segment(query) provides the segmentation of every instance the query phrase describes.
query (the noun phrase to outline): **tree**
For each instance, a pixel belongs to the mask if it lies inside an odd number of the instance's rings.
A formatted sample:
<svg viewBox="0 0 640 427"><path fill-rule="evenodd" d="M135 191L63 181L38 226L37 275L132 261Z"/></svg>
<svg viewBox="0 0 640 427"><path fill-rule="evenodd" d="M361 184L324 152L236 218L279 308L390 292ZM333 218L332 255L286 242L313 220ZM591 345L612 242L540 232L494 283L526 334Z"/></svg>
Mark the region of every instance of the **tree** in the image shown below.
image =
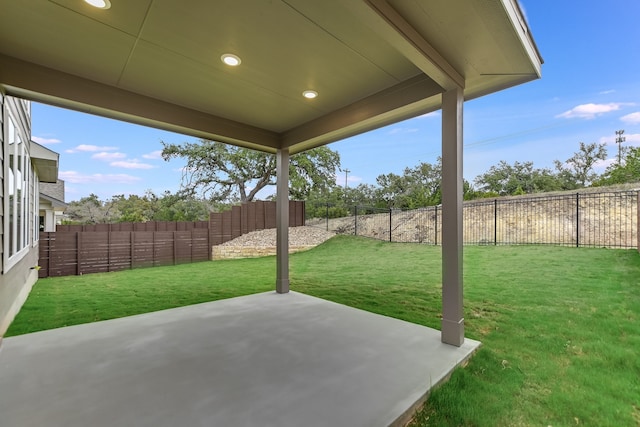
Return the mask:
<svg viewBox="0 0 640 427"><path fill-rule="evenodd" d="M162 157L166 161L176 158L185 158L187 163L183 170L182 185L182 193L191 196L199 195L214 202L246 202L254 200L258 192L268 186L275 185L276 171L276 160L273 154L261 152L203 139L198 143L185 143L181 145L163 143ZM340 166L340 158L338 153L326 147L321 147L291 156L290 163L290 197L297 199L304 199L312 189L330 188L335 185L335 175Z"/></svg>
<svg viewBox="0 0 640 427"><path fill-rule="evenodd" d="M595 184L600 185L609 185L633 182L640 182L640 147L625 147L624 160L621 164L617 163L611 165L607 168L602 176Z"/></svg>
<svg viewBox="0 0 640 427"><path fill-rule="evenodd" d="M136 195L130 195L126 197L123 195L116 195L106 202L114 206L118 213L117 218L114 218L115 222L144 222L152 220L155 210L154 203L146 195L141 197Z"/></svg>
<svg viewBox="0 0 640 427"><path fill-rule="evenodd" d="M82 224L93 224L114 222L118 218L120 214L115 205L110 201L103 202L93 193L88 196L82 198L78 201L70 202L65 210L65 214L70 222Z"/></svg>
<svg viewBox="0 0 640 427"><path fill-rule="evenodd" d="M575 152L574 155L563 163L558 160L554 161L558 176L562 184L562 189L569 190L579 188L583 188L589 185L598 178L598 174L593 170L597 162L606 160L607 156L606 148L604 143L599 144L597 143L586 144L581 141L579 151Z"/></svg>
<svg viewBox="0 0 640 427"><path fill-rule="evenodd" d="M538 192L551 191L560 189L558 181L550 170L546 168L542 169L537 169L533 167L533 162L525 162L521 163L517 161L512 165L504 161L500 161L498 165L492 166L488 171L483 174L478 176L474 181L482 192L488 192L500 195L500 196L522 194L528 194Z"/></svg>
<svg viewBox="0 0 640 427"><path fill-rule="evenodd" d="M211 205L206 201L177 194L173 194L166 190L160 197L148 189L143 196L131 195L116 195L105 201L100 200L97 195L92 194L77 201L70 202L65 214L71 223L86 224L128 222L166 221L189 221L208 220L210 212L214 210Z"/></svg>
<svg viewBox="0 0 640 427"><path fill-rule="evenodd" d="M152 192L147 192L146 195L153 203L155 207L154 213L152 219L156 221L205 221L209 219L210 212L220 210L215 208L208 201L191 197L186 197L179 194L173 194L166 190L161 197L157 196Z"/></svg>
<svg viewBox="0 0 640 427"><path fill-rule="evenodd" d="M437 162L433 164L423 162L412 168L406 167L402 176L393 173L380 175L376 179L378 186L378 199L384 203L385 207L394 208L403 208L410 209L427 206L441 204L441 179L442 171L441 158L438 158Z"/></svg>

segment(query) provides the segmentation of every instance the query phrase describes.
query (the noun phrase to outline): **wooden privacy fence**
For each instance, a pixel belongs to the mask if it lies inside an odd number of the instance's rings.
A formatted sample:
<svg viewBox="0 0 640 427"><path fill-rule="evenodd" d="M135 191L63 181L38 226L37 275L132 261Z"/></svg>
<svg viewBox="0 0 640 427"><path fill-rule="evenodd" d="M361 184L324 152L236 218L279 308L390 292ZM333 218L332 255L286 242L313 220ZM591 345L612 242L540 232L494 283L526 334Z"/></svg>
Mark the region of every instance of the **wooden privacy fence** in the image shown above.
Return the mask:
<svg viewBox="0 0 640 427"><path fill-rule="evenodd" d="M40 233L40 266L39 277L78 275L92 273L118 271L127 269L186 263L209 260L211 249L209 242L209 230L205 228L186 231L98 231L45 232Z"/></svg>
<svg viewBox="0 0 640 427"><path fill-rule="evenodd" d="M56 232L104 232L127 231L180 231L189 231L193 229L209 229L209 221L180 222L150 221L141 223L125 222L120 223L102 224L68 225L56 225Z"/></svg>
<svg viewBox="0 0 640 427"><path fill-rule="evenodd" d="M211 213L209 224L212 245L217 245L234 239L244 234L259 230L276 228L276 203L272 201L256 201L258 202L247 203L237 206L233 206L231 210L219 213ZM293 227L305 225L305 201L290 201L289 206L289 226Z"/></svg>
<svg viewBox="0 0 640 427"><path fill-rule="evenodd" d="M276 228L276 202L259 202L242 204L222 213L210 213L210 221L190 222L160 222L75 225L59 225L56 232L40 232L39 251L40 278L116 271L135 268L186 263L210 260L212 247L253 231ZM305 226L305 204L301 201L291 201L289 207L289 226Z"/></svg>

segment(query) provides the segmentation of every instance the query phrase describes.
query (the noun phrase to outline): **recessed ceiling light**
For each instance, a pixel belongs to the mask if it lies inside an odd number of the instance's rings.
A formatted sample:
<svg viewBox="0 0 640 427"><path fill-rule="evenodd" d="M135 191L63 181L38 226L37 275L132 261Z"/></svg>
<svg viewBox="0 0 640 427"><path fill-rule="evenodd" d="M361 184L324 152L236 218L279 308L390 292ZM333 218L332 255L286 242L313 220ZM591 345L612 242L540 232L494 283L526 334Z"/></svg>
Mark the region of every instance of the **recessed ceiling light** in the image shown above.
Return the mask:
<svg viewBox="0 0 640 427"><path fill-rule="evenodd" d="M315 91L311 90L305 90L302 95L306 98L309 99L313 99L317 97L318 95L319 94Z"/></svg>
<svg viewBox="0 0 640 427"><path fill-rule="evenodd" d="M94 7L102 9L108 9L112 6L109 0L84 0L85 2Z"/></svg>
<svg viewBox="0 0 640 427"><path fill-rule="evenodd" d="M224 54L221 56L221 60L226 64L230 66L237 66L241 64L241 60L238 56L231 54Z"/></svg>

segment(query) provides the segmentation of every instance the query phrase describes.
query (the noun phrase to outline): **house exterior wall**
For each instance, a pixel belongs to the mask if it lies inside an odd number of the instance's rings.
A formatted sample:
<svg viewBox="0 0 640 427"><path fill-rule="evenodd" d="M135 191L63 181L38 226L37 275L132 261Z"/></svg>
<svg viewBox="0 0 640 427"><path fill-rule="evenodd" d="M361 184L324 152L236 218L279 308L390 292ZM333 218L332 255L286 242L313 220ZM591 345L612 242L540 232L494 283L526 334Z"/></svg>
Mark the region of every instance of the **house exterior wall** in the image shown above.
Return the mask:
<svg viewBox="0 0 640 427"><path fill-rule="evenodd" d="M23 258L8 271L0 276L0 339L4 334L24 303L38 278L38 271L31 268L38 264L38 249L36 245L36 248L29 251L25 257Z"/></svg>
<svg viewBox="0 0 640 427"><path fill-rule="evenodd" d="M38 276L35 266L38 262L38 179L29 157L31 132L30 103L24 100L6 96L0 91L0 219L1 229L0 260L0 338L4 335L11 322L22 306Z"/></svg>

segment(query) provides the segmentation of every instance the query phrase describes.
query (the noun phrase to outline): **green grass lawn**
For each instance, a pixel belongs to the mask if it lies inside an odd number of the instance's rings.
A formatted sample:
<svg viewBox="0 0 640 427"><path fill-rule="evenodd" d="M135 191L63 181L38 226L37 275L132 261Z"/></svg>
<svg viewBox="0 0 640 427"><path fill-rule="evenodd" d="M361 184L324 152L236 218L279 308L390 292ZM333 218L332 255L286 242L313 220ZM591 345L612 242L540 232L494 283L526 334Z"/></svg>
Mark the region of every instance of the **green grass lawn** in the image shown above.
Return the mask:
<svg viewBox="0 0 640 427"><path fill-rule="evenodd" d="M583 249L539 246L513 247L465 247L465 304L467 337L483 341L483 346L464 369L458 369L447 383L434 391L412 426L640 426L640 254L632 250ZM40 280L6 336L140 313L274 289L275 258L260 259L223 261L100 274ZM440 329L441 273L440 248L415 244L393 244L341 235L312 250L291 256L291 288L299 292Z"/></svg>

